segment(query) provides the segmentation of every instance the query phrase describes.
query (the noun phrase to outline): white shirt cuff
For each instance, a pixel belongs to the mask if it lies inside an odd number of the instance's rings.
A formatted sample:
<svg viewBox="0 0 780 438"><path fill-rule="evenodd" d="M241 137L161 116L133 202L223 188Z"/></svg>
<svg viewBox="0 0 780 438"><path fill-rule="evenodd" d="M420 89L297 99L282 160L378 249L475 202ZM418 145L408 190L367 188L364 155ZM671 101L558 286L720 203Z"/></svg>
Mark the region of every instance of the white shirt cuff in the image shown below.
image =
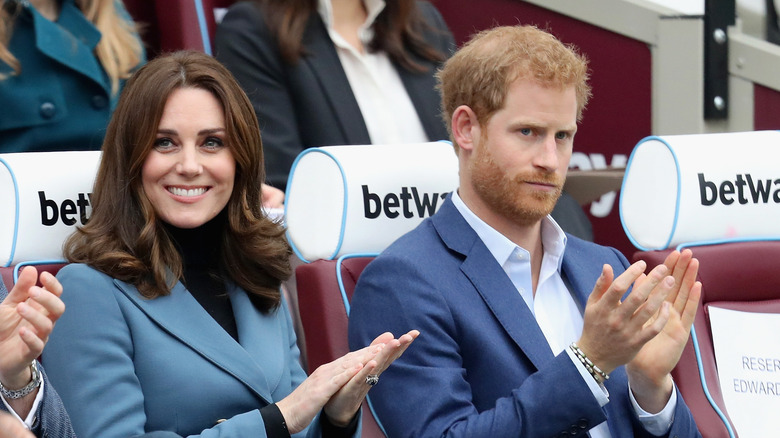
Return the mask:
<svg viewBox="0 0 780 438"><path fill-rule="evenodd" d="M32 429L35 416L35 414L42 400L44 391L45 382L42 378L41 383L36 396L33 402L32 408L24 420L21 419L18 415L11 407L5 398L5 397L0 396L3 402L10 414L25 425L28 429Z"/></svg>
<svg viewBox="0 0 780 438"><path fill-rule="evenodd" d="M667 434L671 427L674 417L677 401L677 389L675 387L665 407L658 414L653 414L649 413L640 407L635 398L629 384L629 393L630 399L642 425L648 432L654 435L661 436Z"/></svg>

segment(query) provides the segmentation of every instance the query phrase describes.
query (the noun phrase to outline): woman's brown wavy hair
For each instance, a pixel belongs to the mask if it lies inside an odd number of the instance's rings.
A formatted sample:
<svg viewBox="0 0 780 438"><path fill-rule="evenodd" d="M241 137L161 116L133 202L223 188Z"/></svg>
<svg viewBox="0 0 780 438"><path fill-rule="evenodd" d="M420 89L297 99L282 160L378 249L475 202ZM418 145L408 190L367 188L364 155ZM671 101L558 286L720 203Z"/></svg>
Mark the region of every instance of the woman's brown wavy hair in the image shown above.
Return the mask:
<svg viewBox="0 0 780 438"><path fill-rule="evenodd" d="M248 99L231 74L214 58L199 52L184 51L158 57L144 66L128 80L109 125L102 148L102 155L92 195L92 214L87 224L79 228L64 244L64 254L69 262L85 263L115 278L135 285L144 297L153 298L168 294L182 274L181 258L143 189L141 175L143 163L151 150L168 97L177 89L194 88L206 90L213 94L223 107L226 132L226 141L236 162L234 189L226 207L228 219L221 241L220 270L229 279L248 292L256 306L264 312L277 308L281 300L279 286L291 273L289 258L291 252L282 227L265 216L261 209L261 184L264 179L262 143L255 113Z"/></svg>
<svg viewBox="0 0 780 438"><path fill-rule="evenodd" d="M388 0L383 10L377 17L373 26L374 36L368 47L371 52L385 52L395 62L407 70L413 72L423 72L429 69L415 60L415 56L429 61L440 62L446 60L445 56L426 42L422 35L423 30L430 27L424 20L416 4L417 0ZM283 59L289 64L295 65L299 58L306 55L302 46L303 33L311 14L317 12L317 0L255 0L265 11L267 25L277 40Z"/></svg>

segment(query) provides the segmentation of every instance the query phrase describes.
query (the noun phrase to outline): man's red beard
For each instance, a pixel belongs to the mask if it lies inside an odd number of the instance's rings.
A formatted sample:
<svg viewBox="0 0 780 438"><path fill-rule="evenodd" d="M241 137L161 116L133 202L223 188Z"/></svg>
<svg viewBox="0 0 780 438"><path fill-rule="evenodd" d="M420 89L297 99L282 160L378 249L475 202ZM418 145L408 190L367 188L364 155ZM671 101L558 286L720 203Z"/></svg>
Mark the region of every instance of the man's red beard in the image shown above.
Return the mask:
<svg viewBox="0 0 780 438"><path fill-rule="evenodd" d="M551 213L561 193L564 180L552 172L524 172L514 175L508 175L501 170L487 148L486 142L482 142L482 146L476 154L471 166L472 183L476 193L493 211L511 220L520 225L531 225ZM537 183L553 185L556 189L545 192L531 189L527 183Z"/></svg>

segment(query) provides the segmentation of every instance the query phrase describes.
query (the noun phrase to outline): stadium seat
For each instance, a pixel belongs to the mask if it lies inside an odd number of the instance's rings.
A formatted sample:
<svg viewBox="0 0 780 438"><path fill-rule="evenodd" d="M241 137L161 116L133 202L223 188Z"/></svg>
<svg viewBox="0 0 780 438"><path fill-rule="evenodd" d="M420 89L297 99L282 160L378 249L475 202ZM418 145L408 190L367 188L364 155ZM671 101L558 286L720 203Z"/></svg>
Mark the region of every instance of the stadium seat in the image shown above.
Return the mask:
<svg viewBox="0 0 780 438"><path fill-rule="evenodd" d="M13 285L21 268L33 264L39 271L48 271L55 275L64 264L61 249L65 238L72 233L76 226L85 223L91 211L89 200L100 155L99 151L41 152L0 154L0 200L6 207L0 218L0 274L9 291Z"/></svg>
<svg viewBox="0 0 780 438"><path fill-rule="evenodd" d="M780 313L780 271L775 267L780 254L780 236L777 225L780 213L769 198L769 185L774 179L771 165L780 133L772 131L754 132L650 137L639 142L632 152L625 174L620 202L621 220L629 238L639 250L633 254L633 261L645 260L649 269L661 263L673 249L689 248L700 263L698 278L702 285L702 295L689 340L672 375L704 438L732 438L739 435L724 403L724 392L730 390L720 386L711 319L711 307L758 313ZM737 154L733 150L734 143L746 147Z"/></svg>
<svg viewBox="0 0 780 438"><path fill-rule="evenodd" d="M698 279L702 284L702 295L691 336L681 358L672 374L676 383L693 414L700 431L705 438L726 438L736 436L724 404L719 381L708 309L713 302L719 307L748 312L780 313L780 272L775 265L780 258L780 241L739 241L689 247L700 263ZM634 260L645 260L650 267L661 263L671 250L658 251L639 251L634 256Z"/></svg>
<svg viewBox="0 0 780 438"><path fill-rule="evenodd" d="M285 201L285 218L288 228L288 237L298 258L306 262L295 269L299 311L305 336L305 345L309 372L349 352L347 332L350 301L360 273L380 251L435 211L444 193L449 193L457 187L457 160L449 143L431 143L418 145L364 146L336 146L308 149L301 154L293 165ZM363 407L363 438L385 437L379 421L373 416L368 396ZM409 205L403 206L404 192ZM416 214L394 214L403 211Z"/></svg>

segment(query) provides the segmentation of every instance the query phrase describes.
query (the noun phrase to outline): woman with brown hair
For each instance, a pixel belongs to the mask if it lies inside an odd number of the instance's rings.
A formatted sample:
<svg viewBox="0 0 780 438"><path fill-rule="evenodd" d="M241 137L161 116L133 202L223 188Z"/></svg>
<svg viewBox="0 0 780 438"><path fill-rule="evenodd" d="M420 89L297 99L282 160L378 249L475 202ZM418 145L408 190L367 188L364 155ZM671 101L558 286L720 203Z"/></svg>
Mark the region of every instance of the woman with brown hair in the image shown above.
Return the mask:
<svg viewBox="0 0 780 438"><path fill-rule="evenodd" d="M278 287L290 275L289 250L281 226L266 217L259 206L263 167L262 143L252 105L228 71L210 56L195 52L181 52L155 59L135 73L128 83L108 128L93 194L93 211L89 222L66 241L65 254L70 263L57 276L67 292L65 302L68 310L48 344L44 360L55 371L49 373L81 438L143 435L244 437L251 436L351 436L359 432L359 406L379 375L418 336L415 330L396 339L389 333L381 335L369 346L316 369L307 379L299 363L299 355L288 309Z"/></svg>
<svg viewBox="0 0 780 438"><path fill-rule="evenodd" d="M0 152L7 152L98 149L122 86L133 70L145 61L145 54L135 26L121 2L117 0L4 0L0 6L0 109Z"/></svg>
<svg viewBox="0 0 780 438"><path fill-rule="evenodd" d="M218 28L215 41L216 55L232 72L249 95L259 119L266 148L268 183L284 190L293 159L305 148L328 145L413 143L447 139L448 135L439 115L439 95L435 88L434 72L455 48L454 40L440 14L430 2L416 0L256 0L232 5Z"/></svg>

